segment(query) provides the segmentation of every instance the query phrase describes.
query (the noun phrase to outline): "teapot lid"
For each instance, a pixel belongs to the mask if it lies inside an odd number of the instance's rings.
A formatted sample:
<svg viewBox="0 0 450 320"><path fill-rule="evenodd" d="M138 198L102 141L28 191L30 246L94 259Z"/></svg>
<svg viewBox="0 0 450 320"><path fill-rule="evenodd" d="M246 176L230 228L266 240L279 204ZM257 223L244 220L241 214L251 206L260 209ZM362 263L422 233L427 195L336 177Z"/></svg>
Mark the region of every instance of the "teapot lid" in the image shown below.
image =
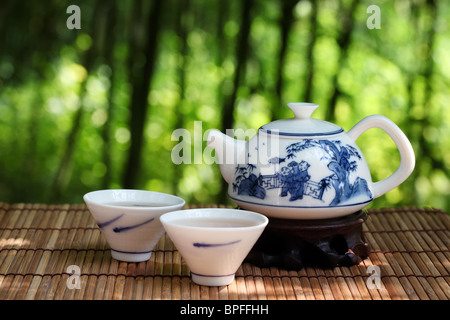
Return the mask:
<svg viewBox="0 0 450 320"><path fill-rule="evenodd" d="M332 123L325 121L311 118L312 113L319 107L317 104L311 103L306 103L297 102L293 103L287 103L288 107L294 112L294 118L278 120L269 123L260 127L259 131L269 134L274 134L284 136L321 136L337 134L345 131L342 128Z"/></svg>

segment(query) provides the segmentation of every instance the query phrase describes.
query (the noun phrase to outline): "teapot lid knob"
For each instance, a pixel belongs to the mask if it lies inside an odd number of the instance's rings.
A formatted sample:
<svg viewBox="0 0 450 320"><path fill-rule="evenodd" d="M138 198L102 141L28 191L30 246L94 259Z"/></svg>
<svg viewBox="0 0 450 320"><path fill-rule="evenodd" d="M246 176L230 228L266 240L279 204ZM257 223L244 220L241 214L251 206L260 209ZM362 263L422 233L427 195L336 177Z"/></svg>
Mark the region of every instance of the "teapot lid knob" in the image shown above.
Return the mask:
<svg viewBox="0 0 450 320"><path fill-rule="evenodd" d="M319 107L319 105L312 103L296 102L292 102L294 103L287 103L288 107L292 110L294 114L296 119L309 119L314 111Z"/></svg>
<svg viewBox="0 0 450 320"><path fill-rule="evenodd" d="M291 109L295 116L294 118L276 120L264 125L260 129L261 131L270 134L277 134L281 136L296 136L300 137L313 136L322 136L335 134L345 132L342 128L332 123L318 119L311 118L312 113L320 106L314 103L300 102L293 102L286 105Z"/></svg>

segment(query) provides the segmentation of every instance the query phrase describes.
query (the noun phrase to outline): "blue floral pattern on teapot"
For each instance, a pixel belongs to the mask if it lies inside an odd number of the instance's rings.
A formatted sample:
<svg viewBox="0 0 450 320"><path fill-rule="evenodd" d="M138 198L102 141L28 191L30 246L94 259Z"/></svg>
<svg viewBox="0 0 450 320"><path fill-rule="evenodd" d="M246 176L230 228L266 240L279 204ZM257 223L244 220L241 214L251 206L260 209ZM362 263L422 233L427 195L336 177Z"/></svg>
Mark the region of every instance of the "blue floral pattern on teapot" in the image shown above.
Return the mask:
<svg viewBox="0 0 450 320"><path fill-rule="evenodd" d="M280 167L273 175L262 175L255 172L257 167L252 164L236 165L235 180L232 184L233 192L239 195L246 195L265 200L267 190L279 189L279 197L288 197L291 202L301 200L305 197L311 197L322 201L324 191L333 187L335 194L334 198L328 203L323 205L336 206L356 196L363 195L369 199L373 198L366 179L358 177L351 184L349 175L358 168L357 160L361 160L361 156L356 148L348 144L344 145L339 141L305 139L291 144L286 147L286 156L282 158L276 157L269 159L269 163ZM302 159L294 160L299 152L312 147L322 148L328 156L320 159L327 162L327 167L332 173L323 177L318 181L312 181L309 173L310 163Z"/></svg>

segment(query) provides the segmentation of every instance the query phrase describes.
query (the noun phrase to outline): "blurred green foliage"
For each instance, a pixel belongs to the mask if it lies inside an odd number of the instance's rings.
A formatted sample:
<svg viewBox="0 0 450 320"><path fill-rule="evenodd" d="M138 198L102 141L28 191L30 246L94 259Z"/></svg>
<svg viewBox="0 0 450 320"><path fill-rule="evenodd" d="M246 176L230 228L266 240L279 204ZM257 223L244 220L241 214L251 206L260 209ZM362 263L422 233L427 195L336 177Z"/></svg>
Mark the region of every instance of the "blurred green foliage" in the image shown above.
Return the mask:
<svg viewBox="0 0 450 320"><path fill-rule="evenodd" d="M224 110L231 110L233 128L256 129L273 119L292 117L286 103L307 100L321 105L313 117L334 122L348 130L362 118L372 114L383 114L399 125L412 142L417 158L416 170L402 185L373 202L372 207L409 205L438 207L450 211L450 111L448 107L450 99L450 3L446 1L418 0L376 1L381 13L381 29L369 29L366 23L371 14L366 12L372 1L346 0L305 1L281 0L254 0L248 3L249 15L245 15L245 1L167 0L158 10L158 30L146 27L154 9L152 1L34 1L2 0L0 8L0 202L82 202L82 194L95 189L124 187L125 174L135 174L131 187L173 193L185 198L188 203L213 203L227 201L218 166L214 164L174 164L171 160L172 149L180 141L173 141L172 132L178 128L188 129L194 137L194 121L202 121L202 129L223 128ZM398 168L399 158L395 145L383 131L372 129L357 140L370 166L374 181L385 178ZM147 98L141 99L146 111L142 135L140 163L129 172L124 172L132 138L131 102L136 76L151 76ZM81 30L69 30L66 25L68 6L74 4L81 8ZM154 69L148 73L144 70L149 54L136 48L147 44L155 50ZM149 43L151 32L157 32L156 43ZM250 26L248 37L243 36L246 22ZM224 101L231 101L232 109L224 109Z"/></svg>

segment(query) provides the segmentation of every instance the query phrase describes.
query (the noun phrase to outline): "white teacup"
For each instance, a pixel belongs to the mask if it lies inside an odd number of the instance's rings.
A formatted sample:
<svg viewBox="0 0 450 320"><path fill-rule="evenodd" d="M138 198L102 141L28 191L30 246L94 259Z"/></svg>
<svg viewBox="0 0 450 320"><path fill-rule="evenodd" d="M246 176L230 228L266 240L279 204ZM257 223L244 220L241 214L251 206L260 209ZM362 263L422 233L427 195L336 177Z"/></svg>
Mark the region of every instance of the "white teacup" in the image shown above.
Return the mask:
<svg viewBox="0 0 450 320"><path fill-rule="evenodd" d="M243 210L222 208L202 208L176 211L162 215L160 219L167 233L186 262L191 272L192 280L199 285L214 286L220 286L227 285L233 282L236 272L260 236L268 223L268 218L258 213Z"/></svg>
<svg viewBox="0 0 450 320"><path fill-rule="evenodd" d="M88 208L105 237L111 249L112 258L122 261L133 262L145 261L150 259L152 251L159 240L164 233L164 229L160 222L159 217L163 214L171 211L180 210L185 204L184 200L173 195L150 191L125 189L111 189L95 191L85 194L83 198Z"/></svg>

